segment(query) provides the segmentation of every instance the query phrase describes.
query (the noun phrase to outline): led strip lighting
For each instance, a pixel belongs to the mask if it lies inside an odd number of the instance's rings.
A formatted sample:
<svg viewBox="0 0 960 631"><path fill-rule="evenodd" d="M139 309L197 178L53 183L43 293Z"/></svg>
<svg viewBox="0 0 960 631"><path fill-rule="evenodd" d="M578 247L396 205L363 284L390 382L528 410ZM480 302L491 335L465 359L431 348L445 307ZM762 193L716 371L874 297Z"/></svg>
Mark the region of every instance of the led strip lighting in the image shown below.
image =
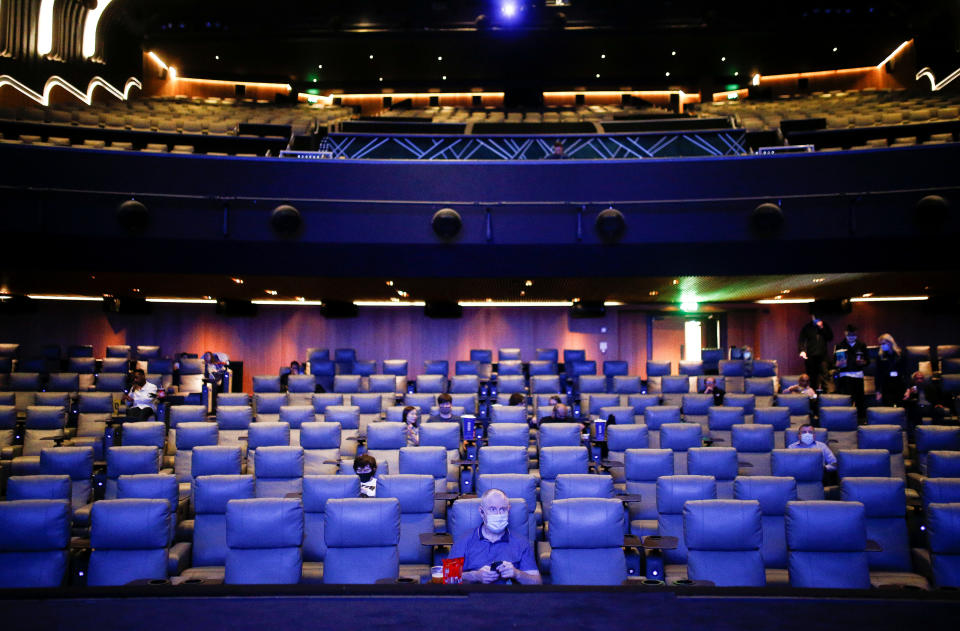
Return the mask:
<svg viewBox="0 0 960 631"><path fill-rule="evenodd" d="M91 79L85 93L61 77L54 75L47 79L42 94L33 90L10 75L0 75L0 87L9 86L43 106L48 106L50 102L50 94L55 87L60 87L88 106L92 105L94 89L100 87L119 100L125 101L129 99L130 90L135 87L142 90L142 83L134 77L128 78L122 92L98 75Z"/></svg>

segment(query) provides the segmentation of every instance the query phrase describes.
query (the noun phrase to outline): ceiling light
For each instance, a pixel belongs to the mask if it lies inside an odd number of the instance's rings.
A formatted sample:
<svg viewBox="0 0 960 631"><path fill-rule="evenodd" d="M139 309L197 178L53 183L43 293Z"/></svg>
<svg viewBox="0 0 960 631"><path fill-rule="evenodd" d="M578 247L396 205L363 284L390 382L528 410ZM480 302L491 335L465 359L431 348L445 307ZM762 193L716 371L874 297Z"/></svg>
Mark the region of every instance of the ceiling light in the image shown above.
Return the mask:
<svg viewBox="0 0 960 631"><path fill-rule="evenodd" d="M726 61L726 57L724 55L722 58L721 56L721 61L724 62Z"/></svg>
<svg viewBox="0 0 960 631"><path fill-rule="evenodd" d="M383 77L379 77L378 79L381 83L383 81Z"/></svg>
<svg viewBox="0 0 960 631"><path fill-rule="evenodd" d="M421 307L425 306L425 301L401 301L399 298L393 297L386 301L382 300L368 300L370 301L357 300L353 301L353 304L359 307Z"/></svg>
<svg viewBox="0 0 960 631"><path fill-rule="evenodd" d="M207 295L203 297L206 300L211 300L213 296Z"/></svg>
<svg viewBox="0 0 960 631"><path fill-rule="evenodd" d="M252 300L251 304L262 305L287 306L321 306L323 301L315 300L286 300L282 299L278 300L274 299L264 299L262 300Z"/></svg>
<svg viewBox="0 0 960 631"><path fill-rule="evenodd" d="M838 47L833 47L832 52L834 52L834 53L838 51Z"/></svg>
<svg viewBox="0 0 960 631"><path fill-rule="evenodd" d="M220 59L219 55L215 55L215 60L219 60Z"/></svg>
<svg viewBox="0 0 960 631"><path fill-rule="evenodd" d="M442 77L442 81L443 80L445 81L447 78L446 74L445 76L444 74Z"/></svg>
<svg viewBox="0 0 960 631"><path fill-rule="evenodd" d="M526 280L525 282L525 286L528 287L534 286L533 285L533 281L531 280Z"/></svg>
<svg viewBox="0 0 960 631"><path fill-rule="evenodd" d="M601 54L600 58L605 60L606 56L605 54Z"/></svg>
<svg viewBox="0 0 960 631"><path fill-rule="evenodd" d="M218 302L208 297L202 299L194 298L173 298L153 297L149 297L144 300L150 303L187 304L213 304Z"/></svg>
<svg viewBox="0 0 960 631"><path fill-rule="evenodd" d="M600 74L598 73L594 76L598 79L600 78Z"/></svg>
<svg viewBox="0 0 960 631"><path fill-rule="evenodd" d="M34 300L70 301L95 301L99 302L104 298L91 296L71 295L57 295L35 294L27 294L27 297Z"/></svg>
<svg viewBox="0 0 960 631"><path fill-rule="evenodd" d="M754 301L758 304L805 304L814 302L814 298L798 298L784 299L778 296L773 299L765 299Z"/></svg>
<svg viewBox="0 0 960 631"><path fill-rule="evenodd" d="M136 293L140 293L141 290L138 288L134 288L133 287L132 292Z"/></svg>
<svg viewBox="0 0 960 631"><path fill-rule="evenodd" d="M676 56L676 51L671 51L671 56Z"/></svg>
<svg viewBox="0 0 960 631"><path fill-rule="evenodd" d="M888 302L911 301L925 301L930 298L927 296L873 296L869 297L851 298L850 302Z"/></svg>
<svg viewBox="0 0 960 631"><path fill-rule="evenodd" d="M490 299L486 301L481 302L477 301L459 301L458 304L463 307L569 307L573 304L568 301L544 301L540 302L532 301L493 301Z"/></svg>
<svg viewBox="0 0 960 631"><path fill-rule="evenodd" d="M687 312L695 312L699 310L699 304L694 300L690 299L686 299L681 302L680 307L681 310Z"/></svg>
<svg viewBox="0 0 960 631"><path fill-rule="evenodd" d="M520 291L520 296L525 296L526 292L523 290Z"/></svg>
<svg viewBox="0 0 960 631"><path fill-rule="evenodd" d="M305 297L299 296L295 298L296 301L301 302L305 302Z"/></svg>
<svg viewBox="0 0 960 631"><path fill-rule="evenodd" d="M872 291L861 295L861 297L866 298L872 297L873 295Z"/></svg>
<svg viewBox="0 0 960 631"><path fill-rule="evenodd" d="M394 285L394 281L390 280L388 280L387 282L386 280L386 285L391 287Z"/></svg>
<svg viewBox="0 0 960 631"><path fill-rule="evenodd" d="M240 278L235 278L235 277L230 279L236 284L240 285L244 284L244 280Z"/></svg>
<svg viewBox="0 0 960 631"><path fill-rule="evenodd" d="M320 63L318 66L318 69L322 69L323 67L322 63L321 65Z"/></svg>
<svg viewBox="0 0 960 631"><path fill-rule="evenodd" d="M673 285L678 285L679 283L679 279L674 279L672 282Z"/></svg>
<svg viewBox="0 0 960 631"><path fill-rule="evenodd" d="M370 54L369 57L370 60L373 60L374 59L374 55L372 54Z"/></svg>
<svg viewBox="0 0 960 631"><path fill-rule="evenodd" d="M442 56L438 56L437 59L437 61L442 61L443 59L443 57Z"/></svg>
<svg viewBox="0 0 960 631"><path fill-rule="evenodd" d="M785 289L780 292L783 294L787 294L791 293L791 290L789 289Z"/></svg>
<svg viewBox="0 0 960 631"><path fill-rule="evenodd" d="M660 293L656 290L652 290L648 292L649 297L650 296L656 296Z"/></svg>
<svg viewBox="0 0 960 631"><path fill-rule="evenodd" d="M815 278L811 280L814 283L821 283L825 281L825 278Z"/></svg>
<svg viewBox="0 0 960 631"><path fill-rule="evenodd" d="M666 75L664 76L669 77L671 73L669 71L664 74Z"/></svg>
<svg viewBox="0 0 960 631"><path fill-rule="evenodd" d="M275 290L266 289L265 292L266 294L274 296L278 294L279 293Z"/></svg>
<svg viewBox="0 0 960 631"><path fill-rule="evenodd" d="M735 71L734 74L735 77L738 77L739 76L739 72L737 71Z"/></svg>

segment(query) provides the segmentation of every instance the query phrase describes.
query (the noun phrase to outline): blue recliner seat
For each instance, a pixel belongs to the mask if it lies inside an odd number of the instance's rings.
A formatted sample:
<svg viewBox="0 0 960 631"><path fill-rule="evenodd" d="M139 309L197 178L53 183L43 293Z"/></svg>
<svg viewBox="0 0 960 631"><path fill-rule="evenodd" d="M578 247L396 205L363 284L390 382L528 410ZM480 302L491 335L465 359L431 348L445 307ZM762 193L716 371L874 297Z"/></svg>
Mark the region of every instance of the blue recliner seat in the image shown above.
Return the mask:
<svg viewBox="0 0 960 631"><path fill-rule="evenodd" d="M857 445L859 449L883 449L888 453L890 465L890 476L905 480L906 474L905 469L903 431L898 425L878 425L862 426L858 428Z"/></svg>
<svg viewBox="0 0 960 631"><path fill-rule="evenodd" d="M739 500L755 500L759 502L761 513L761 523L763 532L761 554L764 564L767 584L789 585L787 550L785 530L785 516L787 503L797 500L796 481L790 477L758 476L741 476L736 479L734 485L734 497Z"/></svg>
<svg viewBox="0 0 960 631"><path fill-rule="evenodd" d="M625 472L627 493L640 496L640 502L632 502L628 505L631 520L630 527L631 533L639 537L657 534L659 514L657 508L657 482L660 477L674 475L674 459L672 451L665 449L628 449L625 453Z"/></svg>
<svg viewBox="0 0 960 631"><path fill-rule="evenodd" d="M42 475L14 476L7 479L6 501L31 500L65 500L69 502L71 498L71 481L69 475L63 474L56 475Z"/></svg>
<svg viewBox="0 0 960 631"><path fill-rule="evenodd" d="M339 469L341 434L341 428L339 423L331 422L310 422L301 424L300 433L300 445L304 451L304 475L335 475Z"/></svg>
<svg viewBox="0 0 960 631"><path fill-rule="evenodd" d="M683 534L683 508L685 503L690 500L716 499L716 487L714 479L709 476L681 475L659 477L657 484L658 535L678 538L677 548L664 550L664 560L666 564L666 579L670 581L686 578L687 551Z"/></svg>
<svg viewBox="0 0 960 631"><path fill-rule="evenodd" d="M798 500L823 500L825 496L824 492L823 477L824 470L823 457L819 450L809 449L779 449L772 452L771 461L772 475L777 476L788 476L796 479Z"/></svg>
<svg viewBox="0 0 960 631"><path fill-rule="evenodd" d="M935 586L939 588L946 587L960 588L960 503L932 503L927 506L928 515L927 522L927 533L933 577Z"/></svg>
<svg viewBox="0 0 960 631"><path fill-rule="evenodd" d="M651 448L660 448L660 432L662 425L670 423L682 423L680 406L666 405L660 405L647 407L644 411L644 422L648 428L649 438Z"/></svg>
<svg viewBox="0 0 960 631"><path fill-rule="evenodd" d="M397 578L399 574L399 550L401 513L399 501L394 498L345 498L341 499L329 499L326 504L324 534L327 550L324 565L324 584L372 584L381 579Z"/></svg>
<svg viewBox="0 0 960 631"><path fill-rule="evenodd" d="M156 447L146 446L132 446L122 447L112 447L107 450L107 477L104 495L105 499L116 499L118 479L121 475L154 474L159 473L158 459L159 451Z"/></svg>
<svg viewBox="0 0 960 631"><path fill-rule="evenodd" d="M133 581L164 579L168 578L169 502L163 499L117 499L98 501L93 505L91 520L91 552L86 583L91 586L112 585L124 585Z"/></svg>
<svg viewBox="0 0 960 631"><path fill-rule="evenodd" d="M765 586L765 571L761 550L763 533L761 508L757 500L693 500L685 503L683 510L683 529L685 545L688 549L687 571L689 579L710 581L716 586Z"/></svg>
<svg viewBox="0 0 960 631"><path fill-rule="evenodd" d="M71 491L70 496L73 513L78 525L89 525L89 505L92 500L92 479L93 473L94 451L92 447L62 447L42 450L40 457L40 475L69 475L71 482Z"/></svg>
<svg viewBox="0 0 960 631"><path fill-rule="evenodd" d="M785 522L788 551L788 564L791 586L805 588L827 588L868 589L870 585L869 567L866 549L867 541L864 504L857 502L819 501L788 502Z"/></svg>
<svg viewBox="0 0 960 631"><path fill-rule="evenodd" d="M168 542L169 549L168 556L168 574L172 576L178 575L189 565L191 556L191 543L186 541L174 543L180 509L177 481L172 474L141 474L120 476L118 480L118 499L159 499L166 500L168 504L169 535Z"/></svg>
<svg viewBox="0 0 960 631"><path fill-rule="evenodd" d="M297 584L301 579L303 530L303 508L299 500L282 498L231 499L227 504L226 521L226 534L227 548L225 570L225 584Z"/></svg>
<svg viewBox="0 0 960 631"><path fill-rule="evenodd" d="M419 535L434 533L434 482L432 476L412 474L393 474L380 476L377 491L377 497L398 499L401 511L400 534L398 549L401 574L422 575L428 572L432 563L431 547L420 544Z"/></svg>
<svg viewBox="0 0 960 631"><path fill-rule="evenodd" d="M247 473L256 474L256 453L259 448L273 446L291 446L290 427L286 422L260 422L251 424L248 431L246 444L247 450Z"/></svg>
<svg viewBox="0 0 960 631"><path fill-rule="evenodd" d="M358 498L360 494L360 485L358 476L324 475L305 475L303 485L304 531L303 550L303 566L301 583L323 583L323 566L327 549L324 535L326 504L329 499L338 498Z"/></svg>
<svg viewBox="0 0 960 631"><path fill-rule="evenodd" d="M255 473L255 493L257 498L283 498L289 494L302 494L302 483L304 466L303 451L302 447L278 446L267 446L258 449L257 458L257 469Z"/></svg>
<svg viewBox="0 0 960 631"><path fill-rule="evenodd" d="M483 474L478 476L476 487L477 496L481 496L487 491L494 488L503 491L510 499L517 498L523 499L528 510L526 536L532 541L537 540L538 525L542 523L542 513L537 500L537 479L531 474L500 473L502 474Z"/></svg>
<svg viewBox="0 0 960 631"><path fill-rule="evenodd" d="M647 426L639 424L623 425L618 424L607 427L607 442L608 450L607 461L625 464L626 453L627 449L645 449L649 447L649 436ZM616 483L624 483L626 479L625 466L611 466L608 470Z"/></svg>
<svg viewBox="0 0 960 631"><path fill-rule="evenodd" d="M555 494L556 480L557 476L563 474L586 474L588 470L588 453L586 447L580 446L560 446L556 447L545 447L540 450L540 499L545 523L549 523L551 507Z"/></svg>
<svg viewBox="0 0 960 631"><path fill-rule="evenodd" d="M718 499L733 499L734 492L733 488L734 480L738 474L738 463L736 450L731 447L695 447L687 450L687 472L691 475L700 475L713 476L716 482L717 494Z"/></svg>
<svg viewBox="0 0 960 631"><path fill-rule="evenodd" d="M618 585L623 583L627 576L626 562L623 549L624 513L622 502L616 499L600 498L580 498L576 499L558 499L553 502L549 532L550 551L550 571L553 584L563 585Z"/></svg>
<svg viewBox="0 0 960 631"><path fill-rule="evenodd" d="M197 578L213 580L222 580L224 576L227 550L226 531L226 515L228 502L237 499L254 499L254 481L252 475L204 475L196 477L193 498L193 503L195 515L193 533L192 566L181 574L185 578Z"/></svg>
<svg viewBox="0 0 960 631"><path fill-rule="evenodd" d="M420 446L416 447L404 447L399 450L399 474L429 475L432 479L434 484L434 493L447 493L447 457L446 450L439 446ZM434 519L434 530L445 531L446 501L441 499L435 499L433 511Z"/></svg>
<svg viewBox="0 0 960 631"><path fill-rule="evenodd" d="M702 430L700 425L695 423L666 423L660 427L660 448L673 450L675 460L674 467L676 474L683 475L687 473L687 451L691 448L702 446Z"/></svg>
<svg viewBox="0 0 960 631"><path fill-rule="evenodd" d="M182 485L191 481L193 476L191 472L192 460L192 449L198 446L205 445L212 446L218 444L219 437L217 424L208 422L188 422L177 425L176 438L176 450L174 458L174 471L178 480ZM181 486L181 494L185 487ZM239 445L238 441L235 445Z"/></svg>
<svg viewBox="0 0 960 631"><path fill-rule="evenodd" d="M745 423L745 416L743 408L727 406L713 406L708 409L707 414L707 426L710 438L715 446L728 447L732 446L732 427L735 425L741 425Z"/></svg>
<svg viewBox="0 0 960 631"><path fill-rule="evenodd" d="M68 565L68 548L70 540L71 514L69 501L56 499L26 499L0 502L0 588L59 587L64 583Z"/></svg>

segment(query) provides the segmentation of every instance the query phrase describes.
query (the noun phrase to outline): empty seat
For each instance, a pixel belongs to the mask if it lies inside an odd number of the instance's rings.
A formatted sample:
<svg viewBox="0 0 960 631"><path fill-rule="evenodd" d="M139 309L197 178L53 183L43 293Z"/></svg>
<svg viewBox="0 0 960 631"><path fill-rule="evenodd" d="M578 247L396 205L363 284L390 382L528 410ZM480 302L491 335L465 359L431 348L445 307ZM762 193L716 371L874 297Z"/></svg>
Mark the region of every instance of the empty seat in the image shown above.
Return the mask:
<svg viewBox="0 0 960 631"><path fill-rule="evenodd" d="M691 389L690 382L690 378L686 376L663 376L661 379L661 398L664 406L679 406L682 402L683 395L689 394Z"/></svg>
<svg viewBox="0 0 960 631"><path fill-rule="evenodd" d="M339 498L357 498L360 493L359 477L353 476L320 475L308 475L304 477L303 490L304 527L303 554L304 563L302 581L314 583L322 581L322 564L325 559L327 549L324 535L326 502L330 499Z"/></svg>
<svg viewBox="0 0 960 631"><path fill-rule="evenodd" d="M437 394L446 392L447 386L447 380L446 375L438 374L432 374L428 373L417 377L416 384L418 393L422 393Z"/></svg>
<svg viewBox="0 0 960 631"><path fill-rule="evenodd" d="M197 578L222 579L227 556L226 527L226 515L228 502L237 499L252 499L254 495L254 481L252 475L203 475L196 478L192 503L195 513L193 535L192 560L191 567L182 573L183 578Z"/></svg>
<svg viewBox="0 0 960 631"><path fill-rule="evenodd" d="M690 500L716 499L715 481L710 476L673 475L660 477L657 482L658 535L678 538L677 548L664 550L664 559L667 565L666 576L668 580L682 572L681 568L671 568L670 566L686 565L687 561L687 550L684 539L683 526L683 511L685 503Z"/></svg>
<svg viewBox="0 0 960 631"><path fill-rule="evenodd" d="M775 448L783 448L790 444L786 439L786 433L791 425L791 417L788 409L781 407L755 408L753 415L753 423L757 425L767 425L773 427L774 444Z"/></svg>
<svg viewBox="0 0 960 631"><path fill-rule="evenodd" d="M890 475L902 479L906 476L905 471L903 433L902 429L896 425L867 425L858 428L857 445L859 449L884 449L889 456L890 470Z"/></svg>
<svg viewBox="0 0 960 631"><path fill-rule="evenodd" d="M674 453L675 462L674 469L677 474L687 474L687 458L686 453L689 448L702 446L702 435L700 425L692 423L668 423L661 426L660 431L660 448L671 449Z"/></svg>
<svg viewBox="0 0 960 631"><path fill-rule="evenodd" d="M684 542L688 549L687 570L688 577L693 580L707 580L718 586L764 586L766 582L764 564L761 551L763 531L760 504L755 500L692 500L685 503L683 509L683 526Z"/></svg>
<svg viewBox="0 0 960 631"><path fill-rule="evenodd" d="M313 407L316 421L322 421L326 420L326 411L328 407L335 406L345 406L345 395L332 393L317 393L312 395L311 399L311 403ZM280 407L276 407L278 416L275 420L279 420L279 413ZM359 415L359 406L356 411Z"/></svg>
<svg viewBox="0 0 960 631"><path fill-rule="evenodd" d="M660 434L661 426L666 423L681 423L681 412L679 406L664 406L651 406L646 408L644 412L644 419L649 431L650 443L651 447L656 448L660 448Z"/></svg>
<svg viewBox="0 0 960 631"><path fill-rule="evenodd" d="M445 377L449 375L449 362L446 360L426 360L424 363L424 374ZM419 389L419 376L418 378L418 391Z"/></svg>
<svg viewBox="0 0 960 631"><path fill-rule="evenodd" d="M788 502L785 522L788 551L788 563L791 586L807 588L853 588L866 589L870 587L869 569L866 548L867 542L864 505L858 502L812 501Z"/></svg>
<svg viewBox="0 0 960 631"><path fill-rule="evenodd" d="M932 503L927 506L928 515L927 522L927 532L934 583L937 588L950 587L960 587L960 503Z"/></svg>
<svg viewBox="0 0 960 631"><path fill-rule="evenodd" d="M112 585L123 585L136 580L166 579L168 575L169 502L162 499L118 499L98 501L93 505L91 519L91 552L86 583L91 586Z"/></svg>
<svg viewBox="0 0 960 631"><path fill-rule="evenodd" d="M624 515L622 503L616 499L598 498L579 498L575 499L558 499L553 504L549 536L551 550L550 557L550 570L553 583L563 585L618 585L626 581L627 571L623 549Z"/></svg>
<svg viewBox="0 0 960 631"><path fill-rule="evenodd" d="M889 454L886 450L878 449L853 449L851 450L840 450L837 454L837 470L839 479L865 477L890 477L890 463Z"/></svg>
<svg viewBox="0 0 960 631"><path fill-rule="evenodd" d="M324 564L324 583L333 584L365 583L372 584L381 579L397 578L399 571L399 556L398 549L401 515L399 502L394 498L335 498L327 500L324 538L327 548Z"/></svg>
<svg viewBox="0 0 960 631"><path fill-rule="evenodd" d="M253 378L253 393L278 393L282 392L282 387L280 377L273 375L255 375Z"/></svg>
<svg viewBox="0 0 960 631"><path fill-rule="evenodd" d="M692 475L700 475L713 476L716 482L717 494L718 499L733 499L733 485L738 473L737 451L731 447L694 447L687 450L687 472Z"/></svg>
<svg viewBox="0 0 960 631"><path fill-rule="evenodd" d="M225 562L225 584L295 584L300 581L302 561L301 547L303 540L303 509L299 499L257 498L253 499L235 499L228 502L226 516L226 532L227 552Z"/></svg>
<svg viewBox="0 0 960 631"><path fill-rule="evenodd" d="M746 477L741 476L734 481L734 498L740 500L757 500L760 506L762 531L763 531L761 553L766 571L766 579L768 583L787 584L789 580L786 570L788 564L785 529L786 503L797 500L796 481L791 477L756 476Z"/></svg>
<svg viewBox="0 0 960 631"><path fill-rule="evenodd" d="M59 587L64 583L68 565L68 546L70 541L71 515L69 502L64 500L11 500L8 496L8 501L0 502L0 587L9 588Z"/></svg>
<svg viewBox="0 0 960 631"><path fill-rule="evenodd" d="M629 494L640 495L640 502L631 502L628 506L631 519L630 529L633 534L641 537L656 534L658 514L657 507L657 481L660 477L674 475L674 459L672 451L665 449L628 449L625 453L625 467L626 489Z"/></svg>
<svg viewBox="0 0 960 631"><path fill-rule="evenodd" d="M259 448L270 446L291 446L290 428L287 423L277 422L275 423L255 423L250 425L247 436L247 472L256 474L256 453Z"/></svg>
<svg viewBox="0 0 960 631"><path fill-rule="evenodd" d="M340 436L341 440L340 445L340 451L342 456L346 456L352 458L357 454L357 439L359 435L359 408L352 406L343 405L345 406L330 406L326 408L324 416L324 422L338 423L341 427Z"/></svg>
<svg viewBox="0 0 960 631"><path fill-rule="evenodd" d="M842 449L856 449L858 424L857 417L857 409L852 406L823 407L822 399L819 417L819 425L828 431L828 446L835 452Z"/></svg>
<svg viewBox="0 0 960 631"><path fill-rule="evenodd" d="M774 397L776 390L774 377L747 377L744 382L744 393L755 395L756 407L760 408L772 406Z"/></svg>
<svg viewBox="0 0 960 631"><path fill-rule="evenodd" d="M290 493L301 494L304 465L303 451L302 447L284 446L264 446L257 450L257 466L255 474L255 493L257 498L284 497Z"/></svg>
<svg viewBox="0 0 960 631"><path fill-rule="evenodd" d="M366 453L374 457L381 466L386 463L387 467L386 472L395 473L399 471L399 450L407 446L404 423L381 422L369 424L366 439ZM380 473L384 473L383 469L379 469Z"/></svg>
<svg viewBox="0 0 960 631"><path fill-rule="evenodd" d="M738 460L746 475L771 475L772 469L772 460L771 455L774 450L774 433L773 426L744 424L742 425L734 425L731 430L731 438L732 446L738 451Z"/></svg>
<svg viewBox="0 0 960 631"><path fill-rule="evenodd" d="M189 483L192 479L191 467L192 463L192 448L202 445L218 445L218 432L216 423L203 422L197 423L187 422L178 424L175 439L176 450L174 458L174 471L179 483Z"/></svg>
<svg viewBox="0 0 960 631"><path fill-rule="evenodd" d="M707 427L709 431L709 436L714 445L719 446L732 446L732 429L734 425L741 425L745 423L743 408L722 406L722 407L713 406L708 409L707 418Z"/></svg>
<svg viewBox="0 0 960 631"><path fill-rule="evenodd" d="M92 447L62 447L43 449L40 455L40 465L39 474L44 475L69 475L71 486L70 496L72 509L75 514L92 501L92 480L93 474L94 452Z"/></svg>
<svg viewBox="0 0 960 631"><path fill-rule="evenodd" d="M377 491L377 498L396 498L400 505L400 536L398 544L399 561L405 571L422 574L429 570L431 562L431 547L420 544L419 535L434 532L434 481L432 476L413 474L392 474L379 476Z"/></svg>
<svg viewBox="0 0 960 631"><path fill-rule="evenodd" d="M822 500L824 496L823 475L824 470L823 456L819 450L809 449L776 449L771 453L771 469L774 476L786 476L794 478L797 484L797 494L799 500Z"/></svg>
<svg viewBox="0 0 960 631"><path fill-rule="evenodd" d="M338 463L340 459L341 428L339 423L331 422L312 422L301 424L299 442L304 451L304 475L336 474L339 469Z"/></svg>
<svg viewBox="0 0 960 631"><path fill-rule="evenodd" d="M607 460L624 464L626 457L626 450L631 449L649 449L649 436L647 427L643 425L623 425L618 423L607 427L607 443L608 451ZM610 467L609 471L615 481L620 483L625 481L625 467Z"/></svg>

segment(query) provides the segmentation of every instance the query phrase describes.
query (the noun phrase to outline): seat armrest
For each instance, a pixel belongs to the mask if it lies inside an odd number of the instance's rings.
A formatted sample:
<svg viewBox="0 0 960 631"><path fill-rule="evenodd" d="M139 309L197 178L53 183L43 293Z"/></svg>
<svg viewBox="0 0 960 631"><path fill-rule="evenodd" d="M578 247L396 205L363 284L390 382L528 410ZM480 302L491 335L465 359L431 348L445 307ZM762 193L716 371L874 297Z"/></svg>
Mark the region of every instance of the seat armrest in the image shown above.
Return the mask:
<svg viewBox="0 0 960 631"><path fill-rule="evenodd" d="M917 472L907 472L907 487L915 490L919 493L922 489L922 483L926 476L924 476Z"/></svg>
<svg viewBox="0 0 960 631"><path fill-rule="evenodd" d="M13 458L21 456L23 452L23 445L11 445L13 446L3 447L0 451L0 459L8 460L12 460Z"/></svg>
<svg viewBox="0 0 960 631"><path fill-rule="evenodd" d="M168 552L168 575L173 576L178 576L190 566L192 555L192 544L188 542L179 542L171 546Z"/></svg>
<svg viewBox="0 0 960 631"><path fill-rule="evenodd" d="M91 517L92 503L80 507L75 510L73 516L73 522L75 526L82 527L89 527Z"/></svg>
<svg viewBox="0 0 960 631"><path fill-rule="evenodd" d="M676 549L679 544L678 538L670 536L650 535L643 538L642 543L642 547L648 550L665 550Z"/></svg>
<svg viewBox="0 0 960 631"><path fill-rule="evenodd" d="M177 525L175 535L175 540L179 542L184 541L192 541L195 525L195 520L191 519L181 521Z"/></svg>
<svg viewBox="0 0 960 631"><path fill-rule="evenodd" d="M911 548L912 563L915 572L923 576L933 585L934 581L931 556L929 550L922 548Z"/></svg>

